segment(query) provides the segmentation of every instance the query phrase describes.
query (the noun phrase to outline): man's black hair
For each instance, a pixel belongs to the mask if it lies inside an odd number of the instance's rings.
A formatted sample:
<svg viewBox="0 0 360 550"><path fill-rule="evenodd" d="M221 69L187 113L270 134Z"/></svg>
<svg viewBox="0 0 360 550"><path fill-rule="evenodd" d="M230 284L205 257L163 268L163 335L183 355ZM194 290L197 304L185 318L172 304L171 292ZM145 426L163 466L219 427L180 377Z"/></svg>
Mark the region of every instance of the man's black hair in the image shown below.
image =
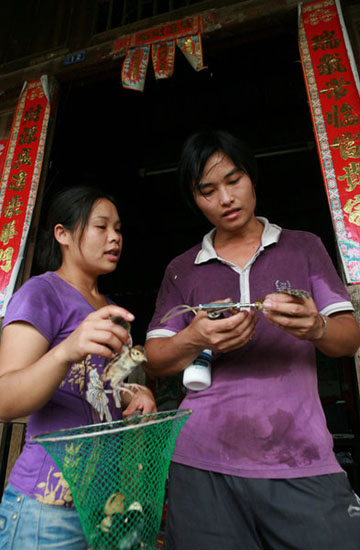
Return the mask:
<svg viewBox="0 0 360 550"><path fill-rule="evenodd" d="M199 188L199 184L202 177L204 168L209 158L216 153L223 153L230 158L236 167L246 173L251 180L253 185L256 186L257 180L257 165L255 157L249 147L241 140L227 131L221 130L211 130L198 132L193 134L188 138L183 147L179 163L178 171L180 188L185 199L188 204L193 207L195 203L193 195L195 189Z"/></svg>

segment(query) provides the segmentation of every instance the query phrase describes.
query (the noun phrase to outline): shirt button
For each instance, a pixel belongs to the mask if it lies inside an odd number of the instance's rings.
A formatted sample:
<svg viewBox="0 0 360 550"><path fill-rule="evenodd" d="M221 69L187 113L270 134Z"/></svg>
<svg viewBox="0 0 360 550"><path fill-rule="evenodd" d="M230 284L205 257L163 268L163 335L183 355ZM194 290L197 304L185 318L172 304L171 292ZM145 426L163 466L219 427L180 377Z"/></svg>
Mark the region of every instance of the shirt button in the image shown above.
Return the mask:
<svg viewBox="0 0 360 550"><path fill-rule="evenodd" d="M15 513L12 515L12 519L15 520L16 520L18 516L19 515Z"/></svg>
<svg viewBox="0 0 360 550"><path fill-rule="evenodd" d="M18 496L16 499L17 502L21 502L22 498L21 496Z"/></svg>

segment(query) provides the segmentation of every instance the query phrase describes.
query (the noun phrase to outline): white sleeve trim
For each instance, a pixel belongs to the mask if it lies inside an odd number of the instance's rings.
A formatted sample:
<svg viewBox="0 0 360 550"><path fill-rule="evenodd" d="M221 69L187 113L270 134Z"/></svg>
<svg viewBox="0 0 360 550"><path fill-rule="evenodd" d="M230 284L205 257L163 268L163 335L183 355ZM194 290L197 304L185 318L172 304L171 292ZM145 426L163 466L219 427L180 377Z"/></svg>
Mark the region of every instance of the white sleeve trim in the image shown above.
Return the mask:
<svg viewBox="0 0 360 550"><path fill-rule="evenodd" d="M327 306L319 312L325 315L329 315L342 311L344 312L349 311L353 312L354 308L351 302L349 301L344 301Z"/></svg>
<svg viewBox="0 0 360 550"><path fill-rule="evenodd" d="M174 336L177 333L173 331L165 329L156 329L149 331L146 336L146 341L153 338L162 338L166 337L166 338Z"/></svg>

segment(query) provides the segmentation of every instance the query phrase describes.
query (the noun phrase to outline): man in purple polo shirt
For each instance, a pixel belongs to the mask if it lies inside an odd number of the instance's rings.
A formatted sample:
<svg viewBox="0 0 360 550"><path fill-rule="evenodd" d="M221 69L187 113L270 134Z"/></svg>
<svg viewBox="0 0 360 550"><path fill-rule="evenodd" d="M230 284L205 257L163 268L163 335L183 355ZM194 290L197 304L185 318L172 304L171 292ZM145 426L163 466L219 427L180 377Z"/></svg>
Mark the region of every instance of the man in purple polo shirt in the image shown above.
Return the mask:
<svg viewBox="0 0 360 550"><path fill-rule="evenodd" d="M193 413L182 429L177 441L170 473L168 513L165 550L257 550L262 548L312 550L354 550L360 548L360 500L351 489L345 474L336 460L317 389L315 348L332 357L353 356L360 344L360 333L349 297L320 239L311 233L286 230L255 216L256 164L250 153L238 139L226 132L216 131L193 134L185 145L180 162L180 180L183 190L214 226L201 243L173 260L166 270L147 337L147 372L153 376L170 376L183 370L205 349L212 349L212 384L203 391L188 391L181 407L193 409ZM264 311L255 312L249 308L217 320L209 319L205 311L174 316L164 323L161 318L172 308L184 304L194 306L219 300L253 303L264 298ZM310 297L302 298L283 292L296 289L306 290Z"/></svg>

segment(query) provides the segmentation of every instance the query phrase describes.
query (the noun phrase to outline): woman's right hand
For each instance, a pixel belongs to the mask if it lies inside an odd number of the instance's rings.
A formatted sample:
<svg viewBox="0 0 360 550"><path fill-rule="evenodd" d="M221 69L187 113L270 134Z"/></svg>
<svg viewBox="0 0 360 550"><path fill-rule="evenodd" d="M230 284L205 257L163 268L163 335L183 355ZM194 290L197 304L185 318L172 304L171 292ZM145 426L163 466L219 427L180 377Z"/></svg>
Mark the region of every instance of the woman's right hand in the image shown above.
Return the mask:
<svg viewBox="0 0 360 550"><path fill-rule="evenodd" d="M119 306L113 305L108 305L88 315L76 329L64 340L57 347L59 353L63 354L63 361L71 363L77 362L83 359L87 354L94 354L102 356L111 360L116 353L120 353L124 345L129 345L131 340L129 333L124 327L111 321L111 317L121 317L126 321L130 323L134 320L134 315L127 310Z"/></svg>

